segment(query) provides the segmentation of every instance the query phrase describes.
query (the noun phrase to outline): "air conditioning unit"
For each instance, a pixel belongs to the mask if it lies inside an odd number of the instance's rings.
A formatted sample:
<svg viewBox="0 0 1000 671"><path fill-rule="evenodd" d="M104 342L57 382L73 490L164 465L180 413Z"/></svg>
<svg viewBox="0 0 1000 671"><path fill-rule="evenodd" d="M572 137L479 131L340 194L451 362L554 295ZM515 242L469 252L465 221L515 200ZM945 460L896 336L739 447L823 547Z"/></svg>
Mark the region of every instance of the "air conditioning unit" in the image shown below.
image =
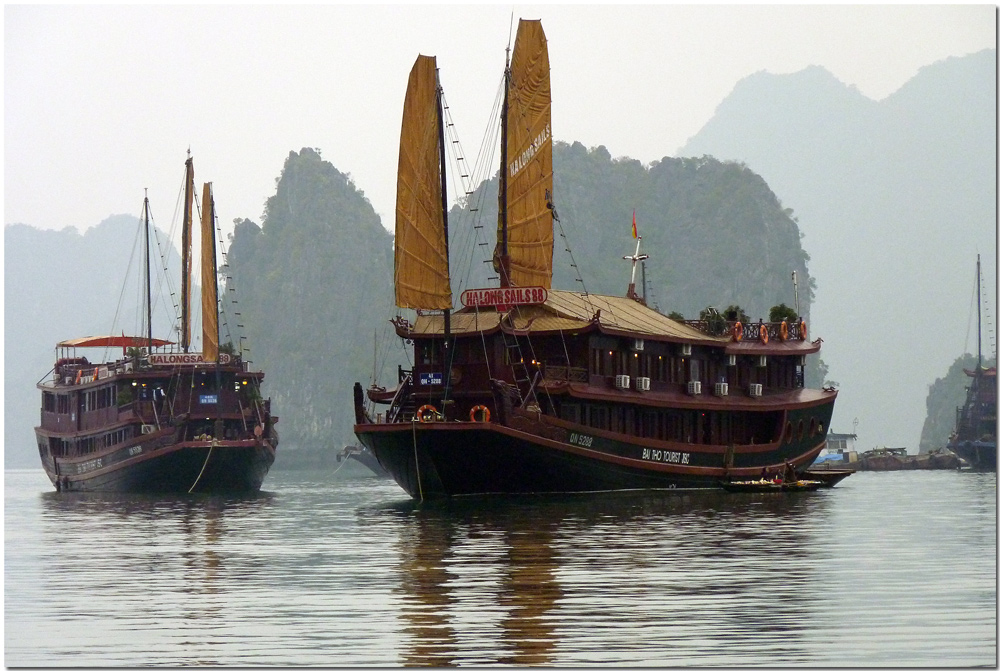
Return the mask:
<svg viewBox="0 0 1000 671"><path fill-rule="evenodd" d="M757 359L757 366L760 367L766 367L767 365L767 356L765 355L760 355Z"/></svg>
<svg viewBox="0 0 1000 671"><path fill-rule="evenodd" d="M635 339L632 343L632 350L638 352L644 350L644 340L640 339Z"/></svg>
<svg viewBox="0 0 1000 671"><path fill-rule="evenodd" d="M616 389L629 389L630 385L630 375L615 375L615 385Z"/></svg>
<svg viewBox="0 0 1000 671"><path fill-rule="evenodd" d="M701 394L701 382L696 380L688 382L687 392L691 395L697 395Z"/></svg>
<svg viewBox="0 0 1000 671"><path fill-rule="evenodd" d="M155 430L155 425L143 424L141 427L141 433L142 435L153 433Z"/></svg>
<svg viewBox="0 0 1000 671"><path fill-rule="evenodd" d="M690 356L692 353L692 346L689 344L681 344L681 356Z"/></svg>
<svg viewBox="0 0 1000 671"><path fill-rule="evenodd" d="M751 397L761 397L763 392L763 384L749 384L749 393Z"/></svg>
<svg viewBox="0 0 1000 671"><path fill-rule="evenodd" d="M639 391L650 391L650 378L648 377L641 376L636 378L636 389Z"/></svg>
<svg viewBox="0 0 1000 671"><path fill-rule="evenodd" d="M737 358L735 354L731 354L727 355L727 365L730 366L735 366L737 362Z"/></svg>
<svg viewBox="0 0 1000 671"><path fill-rule="evenodd" d="M728 383L723 382L721 383L715 383L715 396L728 396Z"/></svg>

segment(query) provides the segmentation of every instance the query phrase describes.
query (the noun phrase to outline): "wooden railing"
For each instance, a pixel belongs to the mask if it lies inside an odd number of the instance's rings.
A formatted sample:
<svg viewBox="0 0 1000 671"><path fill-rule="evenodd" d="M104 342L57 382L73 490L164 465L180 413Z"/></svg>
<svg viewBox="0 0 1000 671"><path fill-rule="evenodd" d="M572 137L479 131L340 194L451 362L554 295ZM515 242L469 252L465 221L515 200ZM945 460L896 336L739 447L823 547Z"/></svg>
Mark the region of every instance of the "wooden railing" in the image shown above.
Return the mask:
<svg viewBox="0 0 1000 671"><path fill-rule="evenodd" d="M543 378L548 381L588 382L589 378L587 368L552 365L545 365L543 371Z"/></svg>
<svg viewBox="0 0 1000 671"><path fill-rule="evenodd" d="M742 340L751 341L762 341L761 331L766 328L769 341L774 340L781 341L782 322L749 322L741 324L743 329ZM683 323L709 335L733 337L735 326L737 322L717 320L684 320ZM805 339L802 330L802 322L786 322L787 340L800 340Z"/></svg>

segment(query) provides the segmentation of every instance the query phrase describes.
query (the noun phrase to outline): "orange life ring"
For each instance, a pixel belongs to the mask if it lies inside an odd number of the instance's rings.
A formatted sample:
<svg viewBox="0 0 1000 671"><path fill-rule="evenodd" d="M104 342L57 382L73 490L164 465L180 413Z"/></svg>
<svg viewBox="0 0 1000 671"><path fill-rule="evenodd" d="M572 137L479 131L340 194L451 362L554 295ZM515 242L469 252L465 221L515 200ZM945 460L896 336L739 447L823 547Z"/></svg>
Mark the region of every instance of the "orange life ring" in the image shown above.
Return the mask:
<svg viewBox="0 0 1000 671"><path fill-rule="evenodd" d="M764 345L768 344L769 340L769 335L766 324L760 323L760 340Z"/></svg>
<svg viewBox="0 0 1000 671"><path fill-rule="evenodd" d="M807 336L807 330L806 323L803 319L800 323L800 336L802 340L805 340Z"/></svg>
<svg viewBox="0 0 1000 671"><path fill-rule="evenodd" d="M786 320L782 320L780 325L779 336L782 341L786 341L788 338L788 326Z"/></svg>
<svg viewBox="0 0 1000 671"><path fill-rule="evenodd" d="M491 413L488 407L484 405L475 405L470 411L470 421L477 422L477 421L490 422ZM478 420L476 417L476 412L480 412L482 419Z"/></svg>
<svg viewBox="0 0 1000 671"><path fill-rule="evenodd" d="M741 322L737 321L733 327L733 340L736 342L740 342L743 337L743 326Z"/></svg>
<svg viewBox="0 0 1000 671"><path fill-rule="evenodd" d="M79 384L81 380L83 371L80 368L76 377L75 384Z"/></svg>
<svg viewBox="0 0 1000 671"><path fill-rule="evenodd" d="M434 421L438 414L437 409L432 405L426 404L417 409L416 417L419 422L424 423Z"/></svg>

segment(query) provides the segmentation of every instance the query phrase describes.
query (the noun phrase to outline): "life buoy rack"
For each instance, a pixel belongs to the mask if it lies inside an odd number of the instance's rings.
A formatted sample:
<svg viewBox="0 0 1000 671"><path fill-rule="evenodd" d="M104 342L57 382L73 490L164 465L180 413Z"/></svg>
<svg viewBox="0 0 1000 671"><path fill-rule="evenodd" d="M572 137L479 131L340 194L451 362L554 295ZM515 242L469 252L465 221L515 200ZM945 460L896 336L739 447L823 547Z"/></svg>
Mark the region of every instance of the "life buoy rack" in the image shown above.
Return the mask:
<svg viewBox="0 0 1000 671"><path fill-rule="evenodd" d="M416 417L419 422L424 423L434 421L438 415L437 409L432 404L426 404L417 409Z"/></svg>
<svg viewBox="0 0 1000 671"><path fill-rule="evenodd" d="M736 342L740 342L743 337L743 326L741 322L737 321L733 327L733 340Z"/></svg>
<svg viewBox="0 0 1000 671"><path fill-rule="evenodd" d="M787 341L789 333L788 328L787 321L783 320L780 325L779 336L782 341Z"/></svg>
<svg viewBox="0 0 1000 671"><path fill-rule="evenodd" d="M803 319L800 323L800 336L802 340L805 340L807 336L807 328L806 323Z"/></svg>
<svg viewBox="0 0 1000 671"><path fill-rule="evenodd" d="M475 405L470 411L470 421L477 422L490 422L491 413L488 407L484 405ZM481 419L477 419L477 413L480 414Z"/></svg>
<svg viewBox="0 0 1000 671"><path fill-rule="evenodd" d="M760 340L764 345L768 344L769 340L769 335L768 330L766 324L760 323Z"/></svg>

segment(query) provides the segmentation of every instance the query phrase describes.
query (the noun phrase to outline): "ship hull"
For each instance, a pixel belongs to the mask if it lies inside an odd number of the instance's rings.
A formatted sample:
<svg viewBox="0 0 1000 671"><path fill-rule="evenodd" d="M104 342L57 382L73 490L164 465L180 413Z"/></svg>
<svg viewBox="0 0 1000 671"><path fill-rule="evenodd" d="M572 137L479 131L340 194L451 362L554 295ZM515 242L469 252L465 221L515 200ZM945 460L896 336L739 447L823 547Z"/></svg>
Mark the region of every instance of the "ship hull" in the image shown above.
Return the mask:
<svg viewBox="0 0 1000 671"><path fill-rule="evenodd" d="M997 472L997 453L995 441L961 441L949 444L948 448L968 463L972 471Z"/></svg>
<svg viewBox="0 0 1000 671"><path fill-rule="evenodd" d="M361 443L368 447L401 488L415 499L490 494L563 493L647 489L690 489L717 488L729 478L759 477L765 468L778 468L786 462L804 469L825 445L825 434L790 442L780 441L769 445L711 446L661 442L637 439L554 420L532 422L522 416L515 423L517 428L494 423L464 422L373 424L355 425L355 432Z"/></svg>
<svg viewBox="0 0 1000 671"><path fill-rule="evenodd" d="M169 431L118 449L82 458L42 457L43 468L57 490L67 492L172 493L219 493L240 494L258 492L275 458L276 440L198 441L173 441L174 431Z"/></svg>

